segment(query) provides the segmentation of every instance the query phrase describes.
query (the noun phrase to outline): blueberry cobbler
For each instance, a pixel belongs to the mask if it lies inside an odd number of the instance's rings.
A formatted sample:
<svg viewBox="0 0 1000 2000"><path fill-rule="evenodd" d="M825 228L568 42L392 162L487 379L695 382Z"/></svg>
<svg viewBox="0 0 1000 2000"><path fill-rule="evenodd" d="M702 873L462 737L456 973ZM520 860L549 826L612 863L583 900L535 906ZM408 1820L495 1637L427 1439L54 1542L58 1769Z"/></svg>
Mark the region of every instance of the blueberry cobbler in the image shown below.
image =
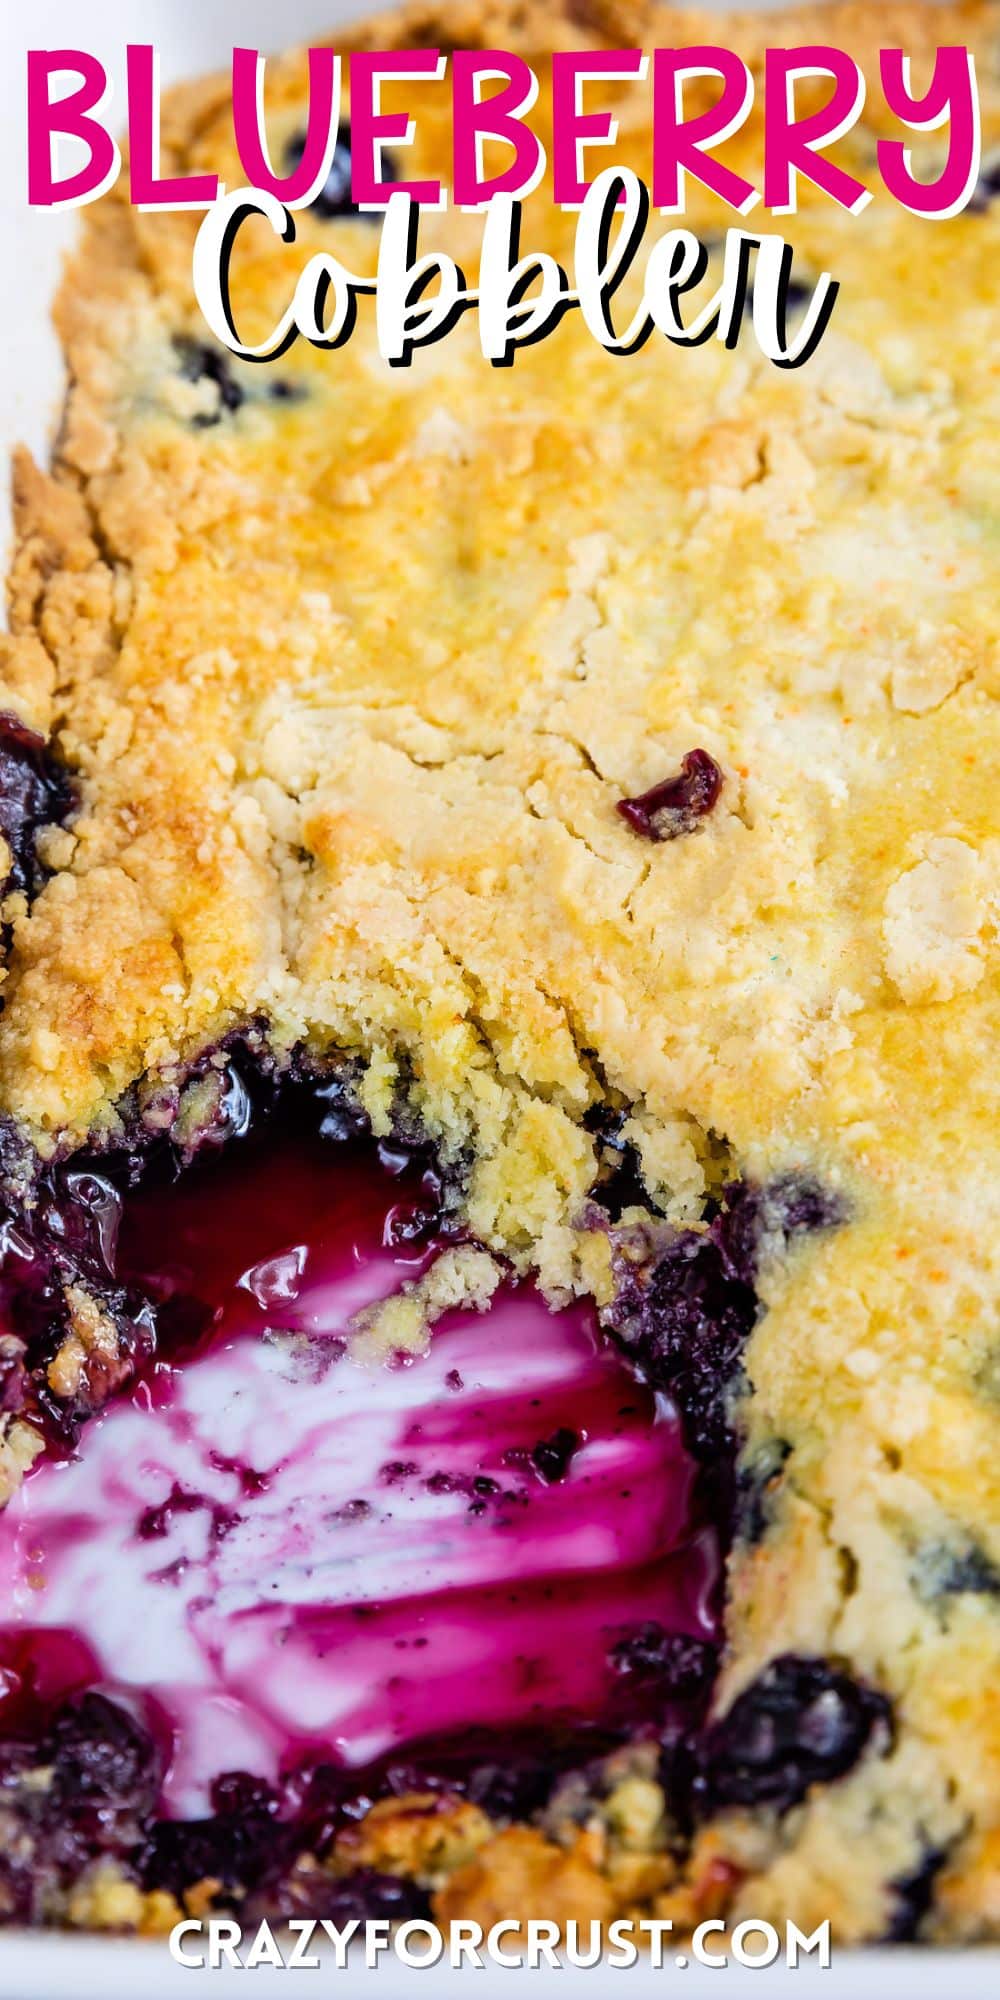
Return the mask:
<svg viewBox="0 0 1000 2000"><path fill-rule="evenodd" d="M71 384L50 474L21 458L0 741L5 977L0 1034L4 1250L0 1286L0 1913L6 1921L156 1932L197 1914L474 1917L831 1919L837 1939L976 1939L1000 1934L1000 1213L997 1138L1000 665L996 578L997 297L1000 213L989 168L967 213L933 226L878 198L856 218L809 191L786 221L799 271L841 278L835 318L806 368L776 370L749 340L608 357L571 318L501 371L482 362L471 321L400 370L380 362L370 323L334 354L298 343L269 367L247 367L211 343L189 289L195 214L133 212L117 191L92 206L57 309ZM617 0L510 5L396 13L356 43L546 49L719 40L719 22ZM976 47L988 159L1000 132L996 5L802 8L785 20L786 40L928 52L960 39ZM164 169L240 181L226 82L183 87L163 114ZM298 245L373 269L379 230L351 206L347 121L326 188L297 219ZM263 221L242 236L233 294L248 341L287 304L288 252ZM268 67L272 153L302 152L307 66L299 54ZM416 172L448 178L448 93L408 83ZM648 174L645 95L605 84L621 123L619 157ZM540 190L525 205L525 239L568 257L575 223ZM441 211L421 224L473 273L482 218ZM723 34L758 64L775 17L729 23ZM711 248L733 217L692 188L695 225ZM870 162L880 120L877 91L844 156Z"/></svg>

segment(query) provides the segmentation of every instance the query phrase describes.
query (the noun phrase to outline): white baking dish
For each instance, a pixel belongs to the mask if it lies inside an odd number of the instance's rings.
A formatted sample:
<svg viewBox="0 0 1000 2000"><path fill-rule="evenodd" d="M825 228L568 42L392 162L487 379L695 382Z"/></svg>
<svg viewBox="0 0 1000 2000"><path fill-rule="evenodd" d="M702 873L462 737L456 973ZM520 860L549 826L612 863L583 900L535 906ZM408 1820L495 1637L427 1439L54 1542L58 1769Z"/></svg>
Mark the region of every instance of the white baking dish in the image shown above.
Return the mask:
<svg viewBox="0 0 1000 2000"><path fill-rule="evenodd" d="M267 48L326 32L361 11L358 0L146 0L139 16L131 0L10 0L0 14L0 54L5 88L1 124L0 272L3 272L4 366L0 369L0 459L5 475L11 444L23 440L44 457L61 398L59 354L48 324L48 307L73 217L28 210L24 196L24 50L84 45L102 58L116 82L124 74L124 49L128 38L154 42L160 51L164 82L226 64L234 41ZM193 1993L195 1973L171 1962L165 1940L129 1941L0 1931L0 2000L142 2000ZM807 1962L799 1971L768 1967L763 1988L769 1996L818 1990L847 2000L933 2000L952 1989L966 2000L1000 1994L1000 1952L877 1951L837 1954L826 1973ZM369 1991L385 1997L437 1992L443 1984L500 2000L510 1989L510 1974L492 1966L474 1976L433 1970L432 1981L387 1960L377 1972L336 1973L332 1964L299 1988L303 1994L325 1987L332 1973L339 1993ZM676 1992L722 1991L756 1976L730 1965L721 1990L709 1968L639 1965L620 1983L609 1969L590 1974L588 1992L646 1995L672 1981ZM202 1991L232 1991L236 1973L227 1969L201 1974ZM536 1985L574 1975L543 1969L533 1975ZM258 1967L256 1978L282 1982L286 1973ZM2 539L7 544L7 505L0 512Z"/></svg>

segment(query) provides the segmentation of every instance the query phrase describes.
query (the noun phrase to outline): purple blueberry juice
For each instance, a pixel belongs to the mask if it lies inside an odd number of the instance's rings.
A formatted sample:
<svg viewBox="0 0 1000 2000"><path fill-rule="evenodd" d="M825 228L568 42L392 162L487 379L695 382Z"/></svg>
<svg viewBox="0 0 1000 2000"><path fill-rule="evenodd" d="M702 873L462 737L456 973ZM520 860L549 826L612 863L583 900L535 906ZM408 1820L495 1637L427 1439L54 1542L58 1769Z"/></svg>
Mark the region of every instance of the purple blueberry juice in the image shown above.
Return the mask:
<svg viewBox="0 0 1000 2000"><path fill-rule="evenodd" d="M204 1816L220 1775L239 1770L274 1785L295 1770L325 1762L360 1775L427 1744L512 1742L544 1734L580 1738L663 1724L663 1686L615 1670L631 1633L646 1627L707 1643L717 1636L718 1545L693 1504L694 1470L670 1404L638 1381L582 1303L553 1314L529 1284L501 1286L488 1311L455 1310L434 1325L426 1354L375 1364L352 1358L352 1318L428 1270L441 1245L409 1222L425 1213L419 1168L391 1180L372 1149L267 1132L175 1183L126 1198L117 1272L155 1302L160 1333L155 1361L85 1429L75 1458L41 1461L0 1520L0 1734L40 1730L54 1702L93 1690L130 1712L158 1746L160 1815L176 1820Z"/></svg>

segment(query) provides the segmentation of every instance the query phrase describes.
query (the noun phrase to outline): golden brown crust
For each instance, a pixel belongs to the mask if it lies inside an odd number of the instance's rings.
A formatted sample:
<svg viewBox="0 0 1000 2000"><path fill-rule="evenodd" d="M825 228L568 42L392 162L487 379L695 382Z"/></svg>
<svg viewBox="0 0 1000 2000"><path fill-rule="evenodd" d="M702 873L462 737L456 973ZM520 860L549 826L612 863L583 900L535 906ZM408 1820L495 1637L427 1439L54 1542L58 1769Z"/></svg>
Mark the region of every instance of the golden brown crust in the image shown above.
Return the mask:
<svg viewBox="0 0 1000 2000"><path fill-rule="evenodd" d="M571 324L500 377L478 360L470 327L390 379L361 333L340 353L287 358L305 400L271 405L256 381L236 417L199 429L218 409L211 382L182 380L171 336L199 331L190 293L191 217L132 214L118 195L92 210L58 310L72 384L52 478L22 461L7 689L80 770L83 805L54 879L16 919L0 1042L3 1105L40 1147L114 1130L121 1094L147 1074L166 1075L248 1017L266 1017L275 1043L360 1052L376 1130L401 1082L444 1149L473 1148L470 1219L485 1243L539 1269L551 1295L609 1282L599 1249L574 1227L594 1168L583 1112L607 1085L622 1096L651 1191L674 1220L698 1214L718 1134L739 1170L758 1178L804 1165L849 1196L854 1221L765 1274L768 1310L749 1351L748 1462L778 1439L789 1451L765 1538L732 1558L726 1698L780 1651L841 1655L895 1699L898 1743L781 1821L736 1817L713 1830L711 1865L737 1912L833 1920L842 1938L880 1935L892 1919L893 1886L947 1850L935 1935L997 1935L999 1597L941 1587L940 1560L972 1550L1000 1565L997 1393L996 927L999 890L995 416L996 214L922 225L877 199L862 219L807 201L788 227L807 266L833 268L844 286L828 339L797 376L715 346L608 360ZM758 61L776 17L732 21L599 0L527 9L513 3L393 14L368 39L541 47L593 38L632 43L726 36ZM438 1897L447 1913L555 1897L575 1913L615 1907L595 1836L512 1829L480 1847ZM967 39L978 49L987 140L997 136L996 5L798 8L780 32L872 50ZM691 840L641 847L613 807L675 768L693 743L710 749L726 773L721 807ZM235 173L224 90L212 82L178 91L163 121L168 165ZM288 256L262 237L244 274L243 308L267 323L287 284ZM301 109L303 62L293 55L268 77L274 128L290 132ZM301 218L300 242L371 258L365 226ZM445 159L445 114L420 93L418 162ZM475 259L475 218L427 217L427 233ZM525 241L570 241L541 194L526 207ZM639 98L622 105L623 149L642 168L647 135ZM878 117L876 90L854 156L864 161Z"/></svg>

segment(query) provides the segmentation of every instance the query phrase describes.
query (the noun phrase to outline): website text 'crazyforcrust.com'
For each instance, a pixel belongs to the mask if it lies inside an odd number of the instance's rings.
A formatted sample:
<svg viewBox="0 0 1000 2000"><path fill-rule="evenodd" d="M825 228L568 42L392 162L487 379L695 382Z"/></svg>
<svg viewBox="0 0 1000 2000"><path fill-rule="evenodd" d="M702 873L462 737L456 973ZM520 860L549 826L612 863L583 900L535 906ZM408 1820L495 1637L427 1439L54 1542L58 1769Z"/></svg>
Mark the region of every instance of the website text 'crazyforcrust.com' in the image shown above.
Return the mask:
<svg viewBox="0 0 1000 2000"><path fill-rule="evenodd" d="M822 1970L831 1965L830 1923L826 1920L807 1933L790 1920L777 1927L764 1919L747 1918L730 1929L721 1918L708 1919L674 1941L672 1921L653 1918L561 1923L508 1917L487 1928L472 1919L440 1924L417 1918L393 1926L387 1919L336 1924L328 1919L296 1918L275 1930L265 1921L251 1928L225 1918L185 1919L170 1932L169 1947L173 1960L188 1969L253 1969L265 1965L292 1970L345 1969L349 1964L375 1968L386 1958L418 1971L440 1965L479 1970L491 1965L512 1970L606 1967L625 1971L640 1965L683 1971L693 1964L721 1970L733 1965L757 1970L780 1961L792 1969L810 1958Z"/></svg>

